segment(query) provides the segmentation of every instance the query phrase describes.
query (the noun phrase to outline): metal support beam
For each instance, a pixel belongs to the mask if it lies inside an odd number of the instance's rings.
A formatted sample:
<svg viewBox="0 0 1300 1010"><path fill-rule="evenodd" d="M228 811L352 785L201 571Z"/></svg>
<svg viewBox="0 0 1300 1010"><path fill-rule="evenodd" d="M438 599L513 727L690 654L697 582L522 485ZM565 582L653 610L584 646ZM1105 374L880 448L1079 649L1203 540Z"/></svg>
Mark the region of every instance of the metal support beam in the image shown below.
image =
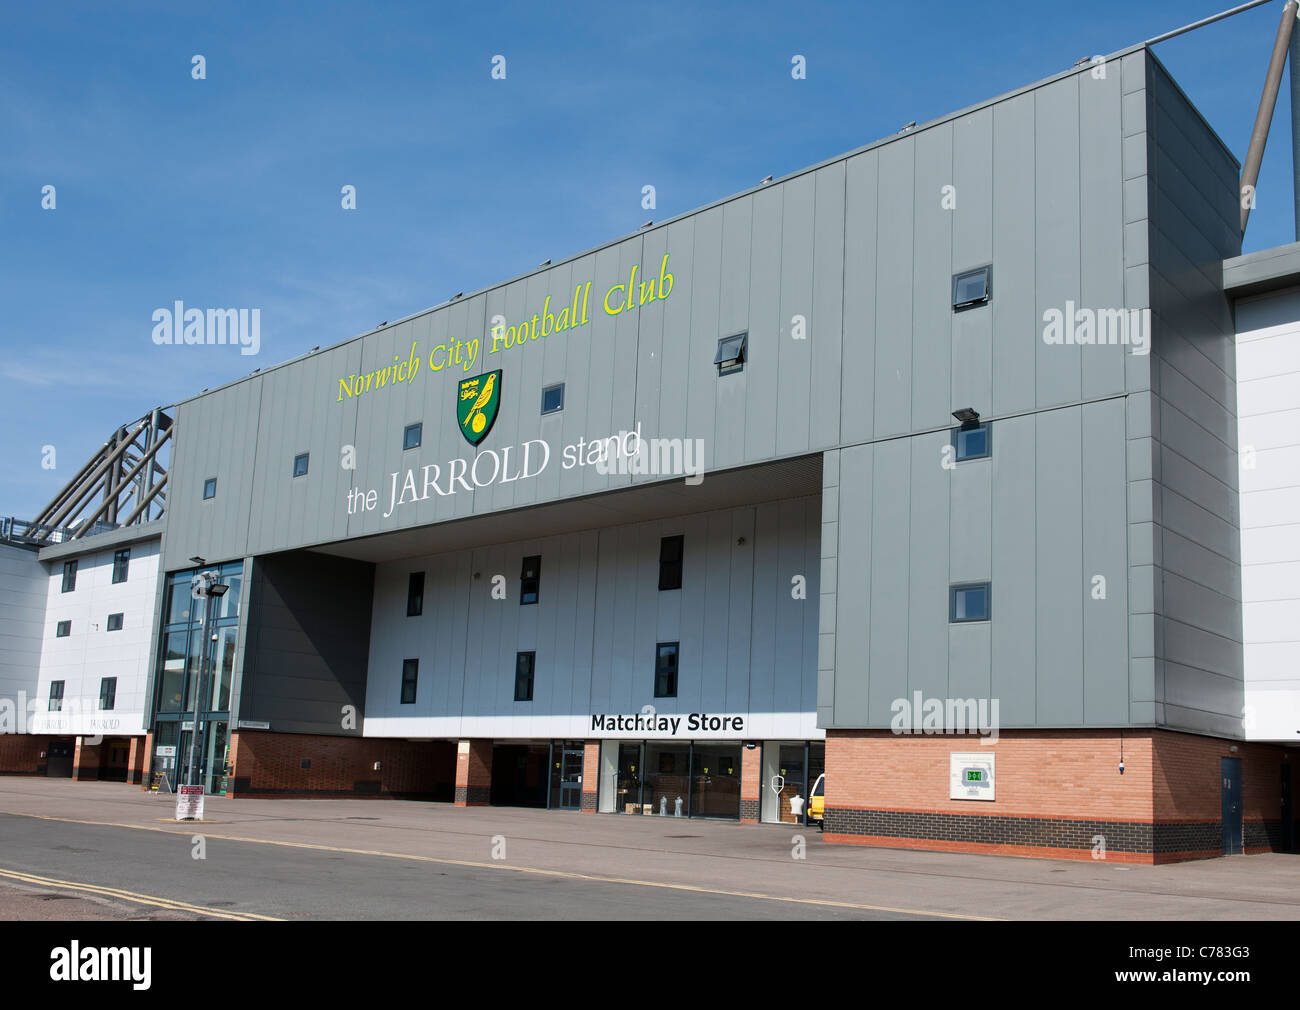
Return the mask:
<svg viewBox="0 0 1300 1010"><path fill-rule="evenodd" d="M1287 0L1283 10L1244 166L1242 171L1240 192L1241 208L1241 232L1245 232L1251 209L1255 202L1255 191L1263 155L1292 35L1298 6L1297 0Z"/></svg>

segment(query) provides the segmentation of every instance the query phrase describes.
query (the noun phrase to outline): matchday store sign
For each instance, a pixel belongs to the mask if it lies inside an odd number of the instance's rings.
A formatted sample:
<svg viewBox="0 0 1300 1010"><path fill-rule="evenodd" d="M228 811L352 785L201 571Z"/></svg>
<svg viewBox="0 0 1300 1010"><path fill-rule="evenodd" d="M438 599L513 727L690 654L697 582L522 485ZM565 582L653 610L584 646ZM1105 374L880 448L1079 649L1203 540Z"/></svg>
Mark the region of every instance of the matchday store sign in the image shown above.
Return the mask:
<svg viewBox="0 0 1300 1010"><path fill-rule="evenodd" d="M651 711L634 714L591 714L590 729L592 733L604 738L620 736L646 738L741 737L745 730L745 717L734 714L724 715L694 712L683 715L662 715Z"/></svg>

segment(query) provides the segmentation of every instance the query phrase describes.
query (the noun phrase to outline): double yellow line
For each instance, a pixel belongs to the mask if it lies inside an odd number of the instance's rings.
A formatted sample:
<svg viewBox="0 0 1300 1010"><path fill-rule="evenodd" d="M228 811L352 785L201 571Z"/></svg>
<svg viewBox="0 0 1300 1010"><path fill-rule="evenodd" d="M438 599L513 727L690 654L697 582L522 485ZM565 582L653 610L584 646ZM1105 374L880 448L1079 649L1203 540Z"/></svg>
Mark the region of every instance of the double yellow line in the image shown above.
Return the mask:
<svg viewBox="0 0 1300 1010"><path fill-rule="evenodd" d="M0 877L31 886L70 890L176 911L185 912L201 916L239 921L283 921L272 917L249 912L234 912L121 889L86 883L62 880L14 870L0 869Z"/></svg>

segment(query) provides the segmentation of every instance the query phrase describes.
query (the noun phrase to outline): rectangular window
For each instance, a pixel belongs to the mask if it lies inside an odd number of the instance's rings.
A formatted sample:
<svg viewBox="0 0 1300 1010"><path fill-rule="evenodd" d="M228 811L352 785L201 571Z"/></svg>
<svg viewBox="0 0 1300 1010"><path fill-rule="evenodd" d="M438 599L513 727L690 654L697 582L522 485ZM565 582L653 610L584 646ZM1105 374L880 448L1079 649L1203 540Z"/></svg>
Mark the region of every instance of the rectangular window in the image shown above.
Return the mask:
<svg viewBox="0 0 1300 1010"><path fill-rule="evenodd" d="M407 617L420 616L422 612L425 572L413 572L409 574L408 585Z"/></svg>
<svg viewBox="0 0 1300 1010"><path fill-rule="evenodd" d="M210 477L204 481L203 498L205 500L214 498L216 493L217 481L217 477Z"/></svg>
<svg viewBox="0 0 1300 1010"><path fill-rule="evenodd" d="M542 402L541 411L542 415L562 411L564 404L564 383L545 387L542 392Z"/></svg>
<svg viewBox="0 0 1300 1010"><path fill-rule="evenodd" d="M987 303L991 295L991 266L985 266L953 275L952 283L952 302L954 310L963 310Z"/></svg>
<svg viewBox="0 0 1300 1010"><path fill-rule="evenodd" d="M115 551L114 556L112 579L113 584L123 583L127 581L130 552L129 548Z"/></svg>
<svg viewBox="0 0 1300 1010"><path fill-rule="evenodd" d="M535 666L535 652L517 652L514 701L532 701Z"/></svg>
<svg viewBox="0 0 1300 1010"><path fill-rule="evenodd" d="M407 425L404 429L403 438L403 451L420 447L422 440L422 422L418 422Z"/></svg>
<svg viewBox="0 0 1300 1010"><path fill-rule="evenodd" d="M657 644L656 670L655 677L655 697L677 697L678 657L679 643L675 642Z"/></svg>
<svg viewBox="0 0 1300 1010"><path fill-rule="evenodd" d="M60 638L65 637L69 637L70 633L71 622L69 619L64 621L58 621L56 628L56 637Z"/></svg>
<svg viewBox="0 0 1300 1010"><path fill-rule="evenodd" d="M78 564L77 560L65 561L63 568L63 575L61 593L74 592L75 588Z"/></svg>
<svg viewBox="0 0 1300 1010"><path fill-rule="evenodd" d="M537 604L539 598L540 576L540 556L530 556L523 559L521 574L520 605Z"/></svg>
<svg viewBox="0 0 1300 1010"><path fill-rule="evenodd" d="M296 478L307 474L309 463L309 453L302 453L294 456L292 476Z"/></svg>
<svg viewBox="0 0 1300 1010"><path fill-rule="evenodd" d="M62 704L64 693L64 680L51 681L48 706L47 710L50 712L57 712L62 711Z"/></svg>
<svg viewBox="0 0 1300 1010"><path fill-rule="evenodd" d="M987 621L991 619L991 583L984 582L954 585L950 587L950 622L957 623Z"/></svg>
<svg viewBox="0 0 1300 1010"><path fill-rule="evenodd" d="M714 362L717 367L719 376L729 374L743 370L746 354L747 332L725 337L719 339Z"/></svg>
<svg viewBox="0 0 1300 1010"><path fill-rule="evenodd" d="M991 436L990 423L966 425L952 431L952 441L956 460L961 461L989 457L991 453Z"/></svg>
<svg viewBox="0 0 1300 1010"><path fill-rule="evenodd" d="M122 630L124 613L109 614L107 620L107 631L111 632Z"/></svg>
<svg viewBox="0 0 1300 1010"><path fill-rule="evenodd" d="M659 565L659 580L658 587L660 591L680 589L682 585L682 575L684 536L678 535L662 538Z"/></svg>
<svg viewBox="0 0 1300 1010"><path fill-rule="evenodd" d="M418 675L418 659L405 659L403 663L401 690L401 704L411 704L415 703Z"/></svg>
<svg viewBox="0 0 1300 1010"><path fill-rule="evenodd" d="M115 705L116 685L117 681L117 677L106 677L101 679L100 695L99 700L99 707L101 711L110 711L114 709Z"/></svg>

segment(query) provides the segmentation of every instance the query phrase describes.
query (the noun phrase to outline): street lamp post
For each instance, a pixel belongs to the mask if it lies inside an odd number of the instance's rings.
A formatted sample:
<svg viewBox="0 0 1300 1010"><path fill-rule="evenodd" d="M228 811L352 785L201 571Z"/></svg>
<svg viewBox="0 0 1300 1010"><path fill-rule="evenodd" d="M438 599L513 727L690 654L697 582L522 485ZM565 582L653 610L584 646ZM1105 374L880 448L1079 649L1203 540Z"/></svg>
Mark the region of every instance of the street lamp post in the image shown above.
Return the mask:
<svg viewBox="0 0 1300 1010"><path fill-rule="evenodd" d="M219 573L214 570L200 573L201 585L197 588L204 599L204 607L201 655L195 693L188 764L187 785L199 784L197 755L200 732L200 714L202 710L209 651L211 647L210 638L211 615L214 598L219 600L230 587L219 582Z"/></svg>

